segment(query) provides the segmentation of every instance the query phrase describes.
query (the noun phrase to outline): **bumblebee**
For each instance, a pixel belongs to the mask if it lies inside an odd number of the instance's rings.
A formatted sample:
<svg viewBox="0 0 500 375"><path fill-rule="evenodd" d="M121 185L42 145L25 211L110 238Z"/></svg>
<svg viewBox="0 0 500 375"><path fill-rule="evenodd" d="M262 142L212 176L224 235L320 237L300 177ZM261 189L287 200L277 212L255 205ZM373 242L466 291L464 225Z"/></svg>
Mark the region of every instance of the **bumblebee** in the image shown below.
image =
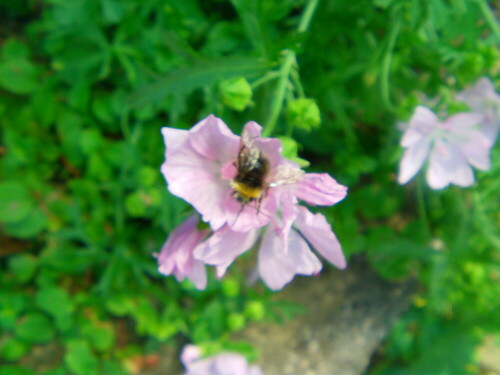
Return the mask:
<svg viewBox="0 0 500 375"><path fill-rule="evenodd" d="M269 161L254 144L254 139L250 133L244 128L240 140L240 146L237 158L234 164L237 171L236 175L230 183L233 190L232 196L242 205L242 209L250 203L257 202L257 212L259 212L261 201L265 196L269 188L294 183L298 181L302 178L304 172L294 165L282 165L276 168L271 175Z"/></svg>
<svg viewBox="0 0 500 375"><path fill-rule="evenodd" d="M257 201L259 206L265 192L269 186L266 182L270 168L269 162L262 154L258 148L254 146L253 139L246 129L244 129L241 136L240 142L240 146L235 166L238 173L230 183L233 190L232 196L240 203L244 205Z"/></svg>

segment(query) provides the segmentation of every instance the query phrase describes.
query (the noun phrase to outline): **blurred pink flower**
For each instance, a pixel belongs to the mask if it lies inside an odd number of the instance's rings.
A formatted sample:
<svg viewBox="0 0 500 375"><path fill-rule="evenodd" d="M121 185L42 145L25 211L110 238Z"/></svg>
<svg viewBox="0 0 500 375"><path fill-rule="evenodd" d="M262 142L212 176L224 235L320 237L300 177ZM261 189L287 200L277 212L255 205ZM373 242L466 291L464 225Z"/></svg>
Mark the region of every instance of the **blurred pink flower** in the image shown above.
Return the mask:
<svg viewBox="0 0 500 375"><path fill-rule="evenodd" d="M494 140L499 132L500 126L500 96L496 91L491 81L487 77L482 77L474 85L467 88L457 95L457 99L468 104L472 111L479 113L484 115L481 131L490 139Z"/></svg>
<svg viewBox="0 0 500 375"><path fill-rule="evenodd" d="M440 122L435 114L426 107L418 106L410 120L409 126L405 132L400 144L406 149L400 163L398 182L404 184L414 177L429 156L429 164L426 175L429 186L434 189L440 189L452 184L464 187L471 186L474 181L471 165L481 170L487 170L490 166L489 150L495 141L492 137L480 131L480 125L484 119L484 115L477 113L459 113L447 118L444 122Z"/></svg>
<svg viewBox="0 0 500 375"><path fill-rule="evenodd" d="M240 354L234 353L223 353L211 357L201 358L201 352L198 347L191 345L186 345L181 354L181 360L186 370L185 375L263 375L261 369L255 365L249 366L245 357Z"/></svg>
<svg viewBox="0 0 500 375"><path fill-rule="evenodd" d="M203 238L207 236L209 232L208 230L198 230L197 227L199 221L197 214L191 216L173 231L162 248L158 256L159 272L165 275L174 275L179 282L186 278L190 279L198 289L204 289L207 283L205 266L203 262L194 258L193 255L194 249L199 245Z"/></svg>

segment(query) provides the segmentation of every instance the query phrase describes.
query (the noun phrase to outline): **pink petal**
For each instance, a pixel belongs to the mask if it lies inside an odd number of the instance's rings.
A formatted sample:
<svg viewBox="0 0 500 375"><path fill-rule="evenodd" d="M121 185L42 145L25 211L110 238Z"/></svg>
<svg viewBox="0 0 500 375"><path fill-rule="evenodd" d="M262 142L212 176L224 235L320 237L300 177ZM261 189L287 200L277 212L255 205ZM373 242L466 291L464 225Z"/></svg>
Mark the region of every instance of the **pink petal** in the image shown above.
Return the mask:
<svg viewBox="0 0 500 375"><path fill-rule="evenodd" d="M232 230L226 225L211 236L211 237L195 250L195 258L200 260L207 264L216 265L228 265L234 261L234 259L249 249L255 244L259 232L258 230L254 230L246 232L237 232Z"/></svg>
<svg viewBox="0 0 500 375"><path fill-rule="evenodd" d="M195 286L199 290L204 290L207 285L207 281L206 268L204 263L198 260L194 259L192 263L191 270L185 275Z"/></svg>
<svg viewBox="0 0 500 375"><path fill-rule="evenodd" d="M326 259L340 269L344 269L346 266L346 261L339 242L332 230L330 225L322 214L313 214L304 207L298 205L298 214L294 224L295 226L314 249L318 252Z"/></svg>
<svg viewBox="0 0 500 375"><path fill-rule="evenodd" d="M291 192L285 191L281 196L282 205L281 214L281 224L277 230L277 232L281 239L284 245L283 250L285 254L288 253L288 243L287 239L298 212L297 208L298 206L296 197Z"/></svg>
<svg viewBox="0 0 500 375"><path fill-rule="evenodd" d="M249 121L251 122L247 122L244 126L245 130L254 138L256 138L256 139L261 137L262 127L260 125L253 121Z"/></svg>
<svg viewBox="0 0 500 375"><path fill-rule="evenodd" d="M248 365L246 359L242 355L233 353L223 353L216 356L215 355L213 368L214 372L209 375L247 375L248 369Z"/></svg>
<svg viewBox="0 0 500 375"><path fill-rule="evenodd" d="M180 357L183 364L185 366L188 364L197 360L201 357L201 350L197 347L193 345L185 345L183 349Z"/></svg>
<svg viewBox="0 0 500 375"><path fill-rule="evenodd" d="M443 123L443 128L448 129L453 133L462 130L474 128L478 128L481 123L483 122L484 118L484 114L474 113L458 113L446 119Z"/></svg>
<svg viewBox="0 0 500 375"><path fill-rule="evenodd" d="M188 139L190 133L186 130L177 129L173 128L165 127L161 129L164 140L166 147L166 156L177 150L184 145L184 144Z"/></svg>
<svg viewBox="0 0 500 375"><path fill-rule="evenodd" d="M410 120L409 126L403 136L401 142L401 146L405 147L409 147L418 142L427 137L432 130L439 125L439 121L437 117L431 110L427 108L422 106L418 106L415 110Z"/></svg>
<svg viewBox="0 0 500 375"><path fill-rule="evenodd" d="M197 215L192 215L178 227L173 231L162 248L161 252L158 258L159 266L159 272L166 275L173 275L180 281L187 277L192 281L198 289L204 289L206 286L206 272L203 264L193 258L193 252L196 247L206 235L208 231L201 231L197 229L198 219Z"/></svg>
<svg viewBox="0 0 500 375"><path fill-rule="evenodd" d="M474 178L472 170L464 156L454 147L447 143L441 141L437 141L432 152L431 152L427 174L427 181L430 187L434 189L441 189L452 183L464 187L471 186L474 182Z"/></svg>
<svg viewBox="0 0 500 375"><path fill-rule="evenodd" d="M480 131L489 141L492 145L496 142L497 137L500 130L500 115L499 118L495 121L497 122L490 122L482 124Z"/></svg>
<svg viewBox="0 0 500 375"><path fill-rule="evenodd" d="M404 154L401 160L400 165L398 179L398 184L404 184L414 177L416 173L420 170L429 152L431 142L429 138L421 138L421 139L405 150Z"/></svg>
<svg viewBox="0 0 500 375"><path fill-rule="evenodd" d="M481 112L485 110L484 104L487 99L494 100L500 100L500 96L495 92L495 89L491 81L487 77L482 77L477 81L475 85L469 87L457 95L457 99L463 101L469 105L473 111Z"/></svg>
<svg viewBox="0 0 500 375"><path fill-rule="evenodd" d="M215 160L219 162L220 166L227 161L235 159L237 155L239 147L239 137L233 134L224 122L220 119L212 115L210 115L193 127L190 131L189 141L193 149L201 156L210 160Z"/></svg>
<svg viewBox="0 0 500 375"><path fill-rule="evenodd" d="M307 173L301 180L293 185L293 188L297 197L311 205L321 205L328 206L333 205L343 199L347 193L347 187L340 184L327 173Z"/></svg>
<svg viewBox="0 0 500 375"><path fill-rule="evenodd" d="M488 170L490 167L490 158L489 153L492 145L487 137L482 133L476 130L471 130L463 133L464 140L457 139L456 146L467 159L468 162L475 167L482 170Z"/></svg>
<svg viewBox="0 0 500 375"><path fill-rule="evenodd" d="M261 277L268 287L273 290L278 290L291 281L296 274L310 275L319 273L321 269L321 263L315 255L310 250L307 244L299 234L292 230L289 235L288 240L288 253L283 252L283 242L279 235L275 232L273 228L268 227L261 244L258 258L259 272Z"/></svg>
<svg viewBox="0 0 500 375"><path fill-rule="evenodd" d="M231 193L231 190L227 183L219 177L220 169L219 165L215 162L200 156L189 144L168 156L162 167L162 171L168 183L168 188L171 193L185 200L192 205L203 216L203 220L210 223L213 229L216 230L225 223L224 202Z"/></svg>

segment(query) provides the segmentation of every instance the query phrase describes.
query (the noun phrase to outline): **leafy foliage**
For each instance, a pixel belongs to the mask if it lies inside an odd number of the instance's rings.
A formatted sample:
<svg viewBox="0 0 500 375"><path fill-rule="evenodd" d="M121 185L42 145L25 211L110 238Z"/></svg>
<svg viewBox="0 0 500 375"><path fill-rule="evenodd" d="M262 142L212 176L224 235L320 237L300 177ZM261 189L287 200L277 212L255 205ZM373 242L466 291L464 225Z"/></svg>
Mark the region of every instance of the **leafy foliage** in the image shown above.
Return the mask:
<svg viewBox="0 0 500 375"><path fill-rule="evenodd" d="M486 1L438 0L432 2L400 0L321 1L305 28L303 22L315 1L291 0L173 1L106 0L36 1L19 2L0 1L0 124L0 227L0 357L3 374L129 373L126 364L131 357L153 353L161 344L178 345L182 339L205 344L210 348L231 347L229 333L241 329L248 321L292 315L296 307L280 304L278 314L268 293L246 287L242 270L235 269L223 283L211 281L206 292L158 275L153 257L170 231L187 215L187 204L169 195L158 170L165 154L159 128L166 125L187 128L211 112L238 130L249 119L273 127L273 135L282 138L287 156L316 170L328 171L351 190L346 201L326 211L347 254L366 253L375 269L387 278L418 277L424 287L411 312L399 323L385 349L386 359L373 373L427 373L454 374L462 371L485 330L500 332L499 309L499 217L500 152L494 148L492 170L478 174L477 186L467 191L453 188L440 192L427 191L421 186L400 187L395 183L400 133L394 123L407 118L417 103L431 103L438 108L459 108L452 94L483 75L498 77L499 38L489 20ZM51 363L40 369L25 362L39 345L56 352ZM454 364L443 353L458 342L461 355ZM252 349L244 345L238 349L255 356Z"/></svg>

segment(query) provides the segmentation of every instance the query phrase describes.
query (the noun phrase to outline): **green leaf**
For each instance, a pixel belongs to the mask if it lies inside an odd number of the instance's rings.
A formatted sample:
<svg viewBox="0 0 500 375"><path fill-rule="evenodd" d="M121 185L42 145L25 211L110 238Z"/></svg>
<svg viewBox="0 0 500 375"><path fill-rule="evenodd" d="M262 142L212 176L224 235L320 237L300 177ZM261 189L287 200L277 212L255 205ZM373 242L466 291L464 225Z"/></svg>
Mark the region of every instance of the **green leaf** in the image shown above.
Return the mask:
<svg viewBox="0 0 500 375"><path fill-rule="evenodd" d="M108 322L103 322L93 321L88 324L82 327L81 331L83 336L86 337L94 349L98 351L103 352L110 349L114 345L115 341L115 333L112 325Z"/></svg>
<svg viewBox="0 0 500 375"><path fill-rule="evenodd" d="M36 375L38 374L34 371L21 366L13 365L2 365L1 369L0 370L0 375Z"/></svg>
<svg viewBox="0 0 500 375"><path fill-rule="evenodd" d="M24 185L16 181L9 181L0 183L0 221L7 223L13 223L18 222L27 217L33 206L33 201L28 191Z"/></svg>
<svg viewBox="0 0 500 375"><path fill-rule="evenodd" d="M241 19L246 31L248 40L253 44L256 50L259 50L262 55L265 55L268 47L269 30L266 29L265 19L266 15L261 12L263 2L256 0L231 0L231 2L236 9Z"/></svg>
<svg viewBox="0 0 500 375"><path fill-rule="evenodd" d="M262 59L247 57L238 57L233 57L218 58L202 60L189 67L180 68L169 72L165 77L161 78L154 83L144 86L132 95L129 99L129 105L132 107L140 107L145 105L162 101L167 95L176 94L187 94L196 89L213 85L222 80L240 76L247 78L258 76L271 67L271 64Z"/></svg>
<svg viewBox="0 0 500 375"><path fill-rule="evenodd" d="M52 323L49 318L42 314L37 312L33 312L28 314L21 318L16 327L15 330L16 337L27 342L32 343L41 343L49 341L53 338L55 333L53 327Z"/></svg>
<svg viewBox="0 0 500 375"><path fill-rule="evenodd" d="M134 310L135 306L133 297L126 295L113 294L106 301L106 307L109 312L115 315L119 316L123 316Z"/></svg>
<svg viewBox="0 0 500 375"><path fill-rule="evenodd" d="M1 290L0 288L0 331L9 332L14 331L16 326L16 321L18 317L26 308L30 304L29 300L26 295L18 292Z"/></svg>
<svg viewBox="0 0 500 375"><path fill-rule="evenodd" d="M91 349L89 343L83 340L73 340L68 343L66 348L66 352L64 358L65 363L72 372L77 375L81 375L98 374L98 361Z"/></svg>
<svg viewBox="0 0 500 375"><path fill-rule="evenodd" d="M20 238L29 238L34 236L45 230L48 220L41 210L37 207L27 216L21 220L14 223L6 223L4 227L6 233L13 236Z"/></svg>
<svg viewBox="0 0 500 375"><path fill-rule="evenodd" d="M47 266L59 272L74 274L81 273L88 269L90 265L103 260L104 255L94 249L80 249L72 247L60 248L47 247L43 252L40 258L40 262L45 266Z"/></svg>
<svg viewBox="0 0 500 375"><path fill-rule="evenodd" d="M103 143L103 138L101 134L97 128L89 128L91 129L86 129L82 132L80 141L81 143L81 147L83 151L87 156L91 154L102 147L104 142Z"/></svg>
<svg viewBox="0 0 500 375"><path fill-rule="evenodd" d="M142 198L142 193L138 191L131 194L130 194L126 197L125 204L127 211L132 217L139 217L144 216L144 215L146 211L146 204Z"/></svg>
<svg viewBox="0 0 500 375"><path fill-rule="evenodd" d="M15 338L11 338L4 341L0 342L0 357L7 361L15 361L19 359L25 355L29 351L30 347L28 344Z"/></svg>
<svg viewBox="0 0 500 375"><path fill-rule="evenodd" d="M138 172L138 182L140 186L145 187L149 187L154 185L159 175L160 171L157 169L153 168L149 166L143 166Z"/></svg>
<svg viewBox="0 0 500 375"><path fill-rule="evenodd" d="M37 268L38 262L37 258L32 255L28 254L20 254L11 257L9 263L9 268L13 275L16 280L21 283L24 283L30 280L33 276Z"/></svg>
<svg viewBox="0 0 500 375"><path fill-rule="evenodd" d="M73 305L68 293L64 290L55 286L47 286L42 288L36 293L35 300L39 308L43 311L54 317L57 325L60 330L65 330L69 328L71 324L71 317L73 310Z"/></svg>
<svg viewBox="0 0 500 375"><path fill-rule="evenodd" d="M11 55L12 51L8 50L4 47L2 52L3 58L0 62L0 87L15 94L28 94L35 90L38 85L39 75L39 70L35 65L23 57L19 56L19 54Z"/></svg>

